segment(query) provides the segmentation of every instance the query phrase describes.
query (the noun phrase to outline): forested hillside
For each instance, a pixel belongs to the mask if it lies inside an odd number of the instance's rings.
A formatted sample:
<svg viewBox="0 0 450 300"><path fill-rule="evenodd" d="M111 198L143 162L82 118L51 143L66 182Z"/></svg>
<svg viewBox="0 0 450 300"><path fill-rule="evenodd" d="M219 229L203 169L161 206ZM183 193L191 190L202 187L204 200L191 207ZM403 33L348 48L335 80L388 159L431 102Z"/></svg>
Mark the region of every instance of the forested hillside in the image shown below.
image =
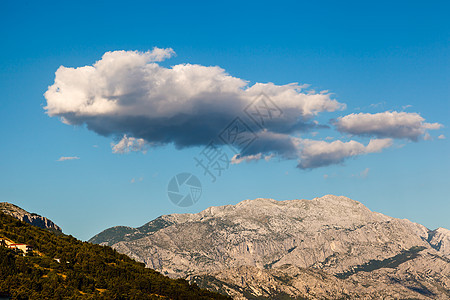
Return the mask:
<svg viewBox="0 0 450 300"><path fill-rule="evenodd" d="M15 242L27 244L33 247L34 251L24 256L20 251L6 248L4 245L0 246L0 296L9 296L15 299L227 299L226 297L199 288L182 279L174 280L164 276L153 270L106 246L102 246L80 241L71 236L63 235L58 236L48 231L32 226L0 212L0 237L6 238Z"/></svg>

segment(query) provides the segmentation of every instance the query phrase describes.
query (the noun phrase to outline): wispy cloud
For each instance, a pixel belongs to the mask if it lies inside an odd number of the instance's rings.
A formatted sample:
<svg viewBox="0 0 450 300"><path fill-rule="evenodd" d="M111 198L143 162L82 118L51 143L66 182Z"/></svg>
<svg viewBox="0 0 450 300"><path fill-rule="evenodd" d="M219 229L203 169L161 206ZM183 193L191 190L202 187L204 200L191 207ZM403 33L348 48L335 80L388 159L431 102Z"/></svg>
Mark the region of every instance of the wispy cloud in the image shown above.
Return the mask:
<svg viewBox="0 0 450 300"><path fill-rule="evenodd" d="M139 177L141 178L133 178L130 180L130 184L131 182L132 184L138 182L142 182L144 180L143 177Z"/></svg>
<svg viewBox="0 0 450 300"><path fill-rule="evenodd" d="M56 161L62 162L60 161L75 160L81 159L80 158L76 156L71 157L67 157L61 156L63 157L61 157Z"/></svg>
<svg viewBox="0 0 450 300"><path fill-rule="evenodd" d="M353 177L366 178L368 177L370 169L368 168L365 169L359 173L355 175L356 174L352 175Z"/></svg>
<svg viewBox="0 0 450 300"><path fill-rule="evenodd" d="M370 108L375 108L384 107L386 103L387 102L383 101L381 102L380 102L372 104L369 105Z"/></svg>

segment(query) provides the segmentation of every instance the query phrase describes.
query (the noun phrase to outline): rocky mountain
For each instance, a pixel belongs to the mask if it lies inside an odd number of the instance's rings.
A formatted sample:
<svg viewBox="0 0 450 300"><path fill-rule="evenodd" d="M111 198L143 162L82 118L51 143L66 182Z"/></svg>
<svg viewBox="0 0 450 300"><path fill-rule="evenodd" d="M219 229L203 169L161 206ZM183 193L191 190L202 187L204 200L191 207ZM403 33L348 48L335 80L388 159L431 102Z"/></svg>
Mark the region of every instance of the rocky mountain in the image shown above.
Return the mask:
<svg viewBox="0 0 450 300"><path fill-rule="evenodd" d="M386 216L372 211L359 202L340 196L328 195L314 200L300 200L278 201L271 199L246 200L235 205L211 207L197 214L176 214L162 216L138 228L116 227L108 229L92 238L91 242L106 245L174 278L185 278L195 282L202 287L241 299L333 299L362 297L368 299L450 299L450 231L442 228L430 230L419 224Z"/></svg>
<svg viewBox="0 0 450 300"><path fill-rule="evenodd" d="M6 202L0 202L0 211L13 217L20 220L35 226L57 233L62 233L62 229L53 222L45 217L39 215L34 213L30 213L23 209L13 204Z"/></svg>

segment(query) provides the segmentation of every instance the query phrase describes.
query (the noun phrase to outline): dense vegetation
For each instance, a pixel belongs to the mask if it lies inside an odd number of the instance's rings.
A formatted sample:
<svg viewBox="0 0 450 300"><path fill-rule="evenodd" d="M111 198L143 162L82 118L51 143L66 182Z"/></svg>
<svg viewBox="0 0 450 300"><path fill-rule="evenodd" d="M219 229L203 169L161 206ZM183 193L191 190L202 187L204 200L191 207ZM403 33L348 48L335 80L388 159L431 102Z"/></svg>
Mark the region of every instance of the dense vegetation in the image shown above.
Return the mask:
<svg viewBox="0 0 450 300"><path fill-rule="evenodd" d="M10 296L14 299L162 299L227 299L227 297L204 290L181 279L175 280L168 278L153 270L144 267L144 264L135 261L124 255L120 254L111 248L80 241L71 236L63 235L56 235L50 232L22 222L0 212L0 237L5 237L17 243L24 243L30 245L34 248L34 254L24 256L19 252L0 246L0 296L5 295Z"/></svg>

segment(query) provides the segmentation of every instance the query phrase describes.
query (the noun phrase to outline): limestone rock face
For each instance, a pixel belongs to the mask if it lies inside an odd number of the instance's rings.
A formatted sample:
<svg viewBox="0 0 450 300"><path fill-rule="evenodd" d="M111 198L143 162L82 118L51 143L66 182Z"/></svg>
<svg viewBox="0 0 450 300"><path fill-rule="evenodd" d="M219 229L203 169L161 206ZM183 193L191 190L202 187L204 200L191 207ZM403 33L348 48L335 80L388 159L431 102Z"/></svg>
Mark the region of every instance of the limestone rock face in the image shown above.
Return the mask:
<svg viewBox="0 0 450 300"><path fill-rule="evenodd" d="M439 228L429 233L429 241L430 245L437 250L448 255L450 254L450 230L443 228Z"/></svg>
<svg viewBox="0 0 450 300"><path fill-rule="evenodd" d="M276 299L283 297L292 298L330 299L363 295L369 299L427 298L450 299L450 231L442 228L431 231L422 225L406 220L396 219L371 211L359 202L340 196L328 195L314 200L300 200L278 201L271 199L246 200L235 205L211 207L197 214L177 214L162 216L139 228L115 227L98 234L91 241L112 246L116 250L144 263L148 266L172 277L188 278L201 286L230 295L238 299L249 299L256 297Z"/></svg>
<svg viewBox="0 0 450 300"><path fill-rule="evenodd" d="M19 207L13 204L6 202L0 202L0 211L22 221L26 222L32 225L58 233L63 233L60 227L50 220L46 218L34 213L30 213Z"/></svg>

